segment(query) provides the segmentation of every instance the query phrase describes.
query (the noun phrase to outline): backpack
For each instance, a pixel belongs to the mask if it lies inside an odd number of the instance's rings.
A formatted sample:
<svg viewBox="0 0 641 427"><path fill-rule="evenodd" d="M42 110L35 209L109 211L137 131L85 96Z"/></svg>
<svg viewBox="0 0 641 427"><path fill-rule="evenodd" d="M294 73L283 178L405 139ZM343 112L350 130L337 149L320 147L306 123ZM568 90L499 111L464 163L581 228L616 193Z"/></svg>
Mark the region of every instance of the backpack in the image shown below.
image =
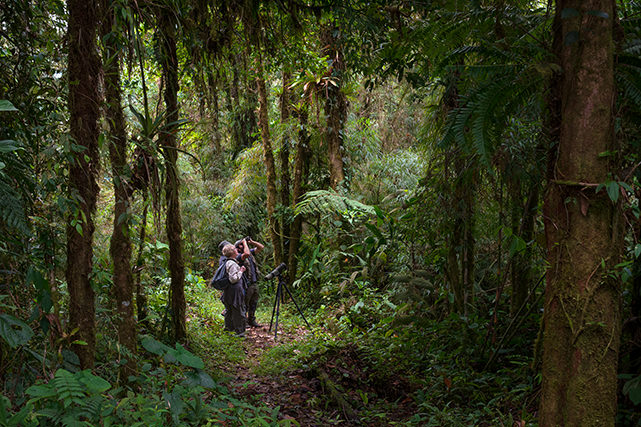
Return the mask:
<svg viewBox="0 0 641 427"><path fill-rule="evenodd" d="M214 288L218 290L223 291L230 285L229 277L227 271L226 266L228 259L218 267L218 268L209 284Z"/></svg>

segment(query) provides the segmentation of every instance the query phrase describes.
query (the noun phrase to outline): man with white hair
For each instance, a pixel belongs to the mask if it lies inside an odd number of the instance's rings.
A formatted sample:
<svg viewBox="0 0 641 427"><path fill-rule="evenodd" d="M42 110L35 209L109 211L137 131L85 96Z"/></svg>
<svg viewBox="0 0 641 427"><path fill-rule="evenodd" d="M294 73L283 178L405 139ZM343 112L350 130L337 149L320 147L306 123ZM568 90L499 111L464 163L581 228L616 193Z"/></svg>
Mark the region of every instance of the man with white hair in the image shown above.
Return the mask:
<svg viewBox="0 0 641 427"><path fill-rule="evenodd" d="M245 267L239 265L236 260L239 254L236 248L233 244L229 243L222 248L222 254L225 258L226 271L229 278L230 285L224 290L222 300L225 306L225 330L234 332L237 337L245 337L245 318L246 314L245 297L245 288L244 277Z"/></svg>

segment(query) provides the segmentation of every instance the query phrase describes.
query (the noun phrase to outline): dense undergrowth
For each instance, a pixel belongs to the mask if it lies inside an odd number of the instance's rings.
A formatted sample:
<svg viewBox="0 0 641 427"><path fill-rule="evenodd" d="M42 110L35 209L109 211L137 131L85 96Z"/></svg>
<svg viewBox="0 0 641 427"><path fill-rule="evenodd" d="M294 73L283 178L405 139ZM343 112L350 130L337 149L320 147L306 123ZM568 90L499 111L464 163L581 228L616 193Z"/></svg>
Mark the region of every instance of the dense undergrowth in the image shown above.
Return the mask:
<svg viewBox="0 0 641 427"><path fill-rule="evenodd" d="M401 310L389 301L394 297L387 292L377 292L349 307L336 310L326 306L313 317L314 331L306 340L275 347L264 354L260 368L262 374L286 376L290 371L303 370L310 377L317 376L319 371L325 372L366 424L390 420L403 425L512 425L517 421L533 426L535 418L537 381L532 370L532 349L528 343L533 342L538 328L536 322L524 328L518 338L511 341L492 366L486 366L493 349L487 345L487 323L480 319L463 319L456 314L443 319L431 319L425 314Z"/></svg>
<svg viewBox="0 0 641 427"><path fill-rule="evenodd" d="M265 349L253 369L255 375L286 384L290 375L300 375L309 385L309 398L299 405L299 411L313 411L319 425L362 423L366 425L512 425L517 421L534 426L537 381L532 372L532 347L538 328L534 317L522 327L517 337L507 342L489 366L488 362L495 351L487 320L472 316L466 318L452 314L440 319L429 312L417 312L418 303L403 301L403 294L389 289L371 289L366 282L360 282L347 299L328 300L316 310L304 310L312 329L293 340L285 340ZM222 305L217 294L197 274L190 274L187 288L189 344L171 347L148 335L142 335L140 343L142 357L137 360L140 370L126 388L118 386L117 367L126 360L124 355L117 356L111 343L104 343L100 355L114 359L99 361L94 373L79 370L73 361L62 361L58 369L35 375L36 381L24 389L21 399L15 393L10 401L17 402L11 409L8 397L3 397L0 415L1 425L142 425L296 425L296 421L283 417L278 406L272 408L261 402L261 395L241 396L228 386L237 367L247 363L246 348L252 343L238 339L223 331ZM280 317L280 327L285 335L304 324L291 303L285 302ZM259 321L269 324L273 288L264 282ZM150 305L161 313L166 303L162 289L150 297ZM332 408L342 405L344 410L337 415ZM158 316L157 325L162 325L162 316Z"/></svg>
<svg viewBox="0 0 641 427"><path fill-rule="evenodd" d="M206 288L203 280L192 275L193 285L189 291L190 307L194 307L189 324L189 332L193 339L193 348L188 349L178 344L173 348L148 335L141 335L140 344L141 356L137 358L139 373L128 378L127 387L119 387L118 365L126 363L125 355L115 353L114 344L103 340L100 354L104 359L98 361L93 373L87 370L81 371L67 350L48 359L24 347L18 348L16 354L27 359L26 372L34 383L29 385L29 379L21 384L26 388L7 389L7 381L0 403L0 426L40 426L55 425L70 426L115 425L122 426L211 425L289 425L291 421L278 422L278 409L237 399L225 385L226 377L220 369L220 363L231 364L242 363L242 345L233 337L221 332L221 321L215 318L223 309L213 291ZM41 373L34 370L34 362L43 364Z"/></svg>

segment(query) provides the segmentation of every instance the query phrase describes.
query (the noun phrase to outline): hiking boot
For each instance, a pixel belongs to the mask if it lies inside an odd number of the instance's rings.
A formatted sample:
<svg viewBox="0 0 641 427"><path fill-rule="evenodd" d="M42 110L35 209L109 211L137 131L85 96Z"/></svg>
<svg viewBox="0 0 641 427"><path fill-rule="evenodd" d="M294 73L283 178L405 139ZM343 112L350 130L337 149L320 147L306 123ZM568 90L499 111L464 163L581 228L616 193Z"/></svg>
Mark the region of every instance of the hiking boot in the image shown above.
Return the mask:
<svg viewBox="0 0 641 427"><path fill-rule="evenodd" d="M258 328L262 327L262 325L258 323L257 323L255 319L251 319L248 321L248 325L253 328Z"/></svg>
<svg viewBox="0 0 641 427"><path fill-rule="evenodd" d="M240 338L245 338L245 332L243 331L244 332L236 333L235 332L234 336Z"/></svg>

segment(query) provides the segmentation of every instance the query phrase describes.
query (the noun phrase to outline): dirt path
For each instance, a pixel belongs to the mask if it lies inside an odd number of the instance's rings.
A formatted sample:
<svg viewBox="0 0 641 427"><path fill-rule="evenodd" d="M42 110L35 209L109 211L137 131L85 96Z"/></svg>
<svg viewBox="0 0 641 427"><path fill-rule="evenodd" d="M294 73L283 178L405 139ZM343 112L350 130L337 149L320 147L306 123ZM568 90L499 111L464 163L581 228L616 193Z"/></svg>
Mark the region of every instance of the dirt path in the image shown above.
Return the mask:
<svg viewBox="0 0 641 427"><path fill-rule="evenodd" d="M283 332L279 329L277 341L274 340L274 333L268 331L268 324L260 328L251 328L247 330L244 346L246 354L246 363L242 365L236 365L233 370L227 372L234 377L230 382L231 389L240 397L258 398L264 403L273 408L279 406L281 418L295 420L302 426L316 426L327 425L326 419L336 418L337 414L331 414L332 410L322 412L315 408L320 401L319 396L322 392L319 380L305 378L302 371L291 372L282 377L262 376L255 374L254 370L266 351L275 346L304 338L309 331L302 327L292 331Z"/></svg>
<svg viewBox="0 0 641 427"><path fill-rule="evenodd" d="M303 340L309 332L306 328L300 327L283 332L279 330L277 342L272 332L268 332L269 324L260 328L248 329L243 345L246 355L244 364L235 364L226 371L232 378L229 383L231 389L238 397L249 400L256 399L273 408L279 407L280 418L294 420L301 426L325 426L330 425L353 426L387 426L392 421L401 422L408 419L416 410L413 400L408 396L409 387L399 378L394 378L375 389L368 382L366 375L367 369L353 347L347 346L338 350L331 359L324 362L321 369L312 374L302 369L291 371L284 375L273 376L256 374L254 369L263 358L264 353L275 346ZM384 418L367 417L365 422L359 413L365 406L370 410L379 407L385 414ZM362 398L356 391L366 392L369 397L368 402L357 403ZM346 399L355 404L356 412L348 402L339 399ZM336 384L340 384L342 392L337 392ZM321 384L321 376L324 377L325 387Z"/></svg>

